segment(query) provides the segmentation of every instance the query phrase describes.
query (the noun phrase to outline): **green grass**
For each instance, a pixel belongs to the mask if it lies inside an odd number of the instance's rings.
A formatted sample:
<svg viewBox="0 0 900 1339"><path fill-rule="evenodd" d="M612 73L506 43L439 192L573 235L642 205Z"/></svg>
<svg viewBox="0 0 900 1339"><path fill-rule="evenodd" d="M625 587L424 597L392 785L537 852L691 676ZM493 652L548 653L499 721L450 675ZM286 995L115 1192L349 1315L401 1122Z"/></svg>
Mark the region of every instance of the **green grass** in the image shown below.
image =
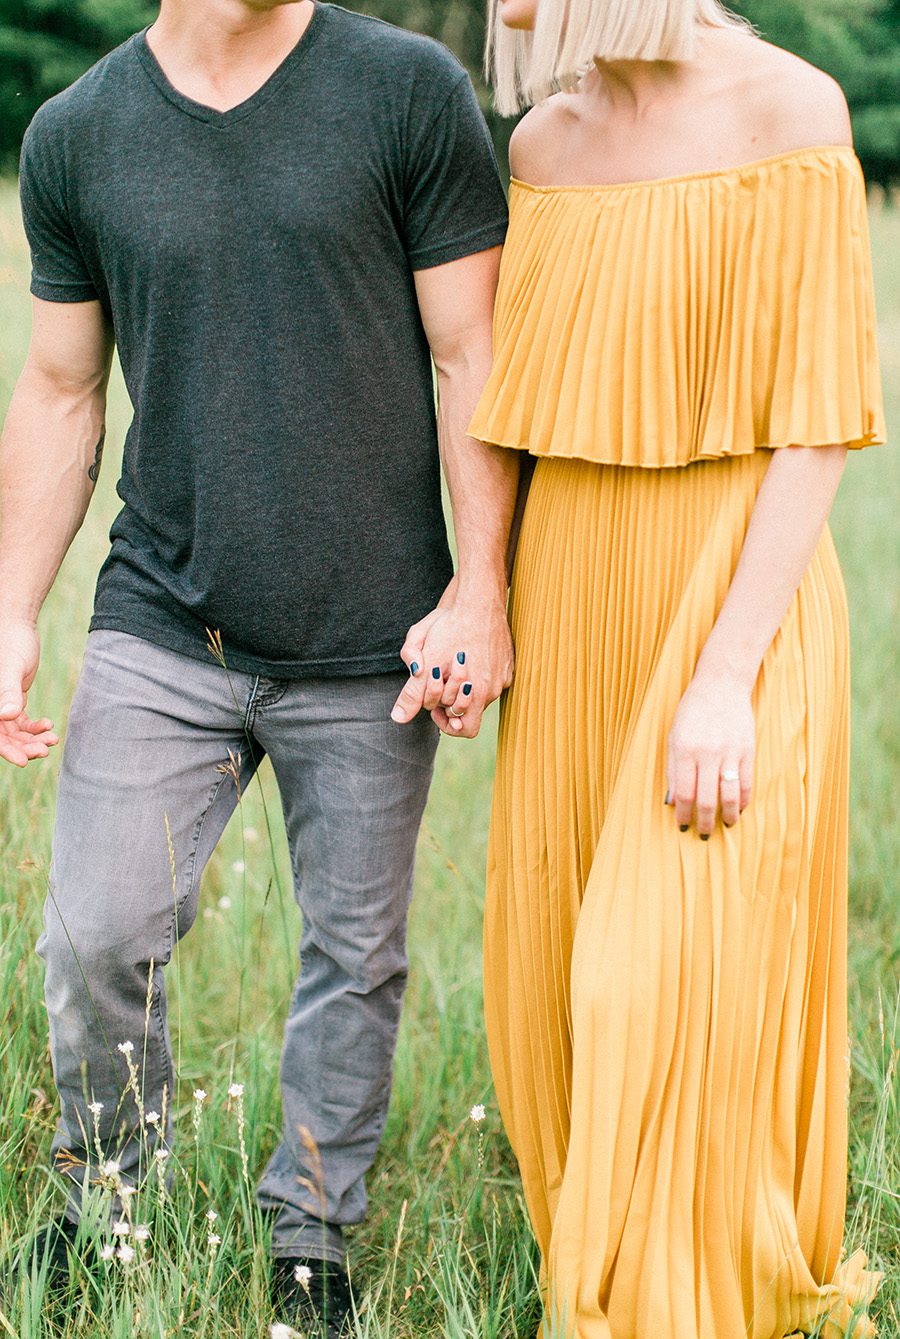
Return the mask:
<svg viewBox="0 0 900 1339"><path fill-rule="evenodd" d="M370 1182L372 1213L351 1243L354 1278L363 1304L358 1334L373 1339L445 1336L449 1339L532 1339L535 1330L534 1253L512 1160L500 1127L490 1082L482 1024L480 929L495 717L476 744L444 742L422 836L411 936L412 971L387 1133ZM265 832L262 793L277 828L275 858L286 890L289 883L276 791L267 772L225 835L204 879L200 915L170 974L171 1014L180 1039L179 1159L173 1194L163 1201L149 1189L136 1216L153 1225L152 1261L115 1270L118 1287L85 1288L57 1330L42 1319L40 1280L14 1303L0 1301L0 1332L31 1339L42 1335L243 1337L266 1334L265 1250L242 1175L237 1113L226 1092L231 1081L243 1082L250 1181L275 1143L278 1127L277 1060L299 925L290 905L286 937ZM864 1246L879 1267L891 1269L900 1240L900 1129L897 1118L898 839L895 821L898 760L894 635L899 619L897 575L900 480L892 452L875 450L851 459L833 525L849 588L855 644L851 968L853 1086L849 1247ZM19 773L5 768L0 783L0 1262L45 1218L58 1191L47 1165L56 1110L38 965L34 955L49 852L57 758ZM32 705L62 723L79 668L93 585L115 504L116 453L129 417L119 381L112 396L109 452L93 511L72 549L42 618L45 654ZM26 254L11 188L0 191L0 387L4 404L24 355L28 321ZM872 216L890 419L900 425L900 214L884 211ZM900 1295L895 1277L883 1287L878 1310L883 1336L900 1335ZM209 1093L197 1141L193 1137L191 1092L200 1085ZM212 1205L223 1244L211 1254L205 1212ZM467 1115L473 1103L488 1107L481 1136ZM239 992L244 1024L235 1028Z"/></svg>

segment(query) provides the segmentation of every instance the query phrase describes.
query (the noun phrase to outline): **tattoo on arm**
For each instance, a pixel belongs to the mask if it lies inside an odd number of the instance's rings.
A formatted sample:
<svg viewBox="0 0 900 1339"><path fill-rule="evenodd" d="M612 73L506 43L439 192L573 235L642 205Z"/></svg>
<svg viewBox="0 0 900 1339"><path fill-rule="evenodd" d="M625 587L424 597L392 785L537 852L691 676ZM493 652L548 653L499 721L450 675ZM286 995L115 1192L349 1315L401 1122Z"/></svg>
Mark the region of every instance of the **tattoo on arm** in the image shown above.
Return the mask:
<svg viewBox="0 0 900 1339"><path fill-rule="evenodd" d="M90 481L95 484L97 481L101 464L105 441L106 431L104 426L95 448L95 453L93 462L87 471Z"/></svg>

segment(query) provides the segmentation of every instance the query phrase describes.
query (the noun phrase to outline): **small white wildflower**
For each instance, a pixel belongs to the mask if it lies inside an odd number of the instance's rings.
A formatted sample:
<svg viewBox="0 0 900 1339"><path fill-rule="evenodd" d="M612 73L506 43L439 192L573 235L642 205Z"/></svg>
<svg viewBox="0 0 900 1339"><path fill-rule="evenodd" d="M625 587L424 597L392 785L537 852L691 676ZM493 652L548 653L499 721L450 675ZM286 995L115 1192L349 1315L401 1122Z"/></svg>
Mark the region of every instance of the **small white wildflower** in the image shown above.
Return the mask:
<svg viewBox="0 0 900 1339"><path fill-rule="evenodd" d="M116 1249L113 1244L105 1244L100 1249L99 1253L102 1260L107 1261L114 1259Z"/></svg>
<svg viewBox="0 0 900 1339"><path fill-rule="evenodd" d="M193 1091L193 1098L196 1103L201 1103L207 1098L207 1094L205 1090L199 1088Z"/></svg>
<svg viewBox="0 0 900 1339"><path fill-rule="evenodd" d="M285 1324L278 1323L270 1326L269 1333L269 1339L301 1339L299 1333L291 1327Z"/></svg>
<svg viewBox="0 0 900 1339"><path fill-rule="evenodd" d="M244 832L244 840L249 843L256 843L259 839L259 832L253 827L247 827Z"/></svg>
<svg viewBox="0 0 900 1339"><path fill-rule="evenodd" d="M310 1267L306 1265L297 1265L294 1270L294 1279L308 1292L309 1286L312 1279L312 1271Z"/></svg>
<svg viewBox="0 0 900 1339"><path fill-rule="evenodd" d="M112 1224L112 1232L114 1236L129 1236L131 1229L129 1223L124 1219L119 1219Z"/></svg>
<svg viewBox="0 0 900 1339"><path fill-rule="evenodd" d="M482 1104L476 1104L471 1109L470 1114L470 1118L475 1124L479 1124L484 1120L486 1115L485 1106Z"/></svg>
<svg viewBox="0 0 900 1339"><path fill-rule="evenodd" d="M226 895L219 898L218 903L219 908L223 910L229 910L232 904L231 898Z"/></svg>
<svg viewBox="0 0 900 1339"><path fill-rule="evenodd" d="M135 1227L133 1234L134 1240L141 1242L146 1242L150 1237L150 1229L148 1225L143 1224Z"/></svg>
<svg viewBox="0 0 900 1339"><path fill-rule="evenodd" d="M218 1218L218 1214L214 1209L209 1209L206 1214L207 1221L211 1223L215 1222Z"/></svg>
<svg viewBox="0 0 900 1339"><path fill-rule="evenodd" d="M145 1121L149 1125L154 1126L158 1125L160 1118L160 1114L155 1111L150 1111L146 1113Z"/></svg>
<svg viewBox="0 0 900 1339"><path fill-rule="evenodd" d="M126 1185L121 1185L118 1189L117 1193L121 1199L126 1200L136 1193L136 1189L134 1186Z"/></svg>
<svg viewBox="0 0 900 1339"><path fill-rule="evenodd" d="M117 1048L119 1052L126 1056L131 1054L135 1048L131 1041L125 1041L120 1043L119 1043Z"/></svg>
<svg viewBox="0 0 900 1339"><path fill-rule="evenodd" d="M154 1157L157 1162L164 1162L169 1156L169 1151L161 1148L157 1148L154 1153Z"/></svg>
<svg viewBox="0 0 900 1339"><path fill-rule="evenodd" d="M93 1116L98 1117L103 1109L103 1103L95 1101L89 1104L88 1109Z"/></svg>
<svg viewBox="0 0 900 1339"><path fill-rule="evenodd" d="M125 1263L129 1263L134 1259L135 1253L134 1248L124 1243L118 1247L116 1254L117 1258Z"/></svg>
<svg viewBox="0 0 900 1339"><path fill-rule="evenodd" d="M208 1236L208 1244L210 1249L214 1249L221 1244L221 1236L217 1234L211 1233Z"/></svg>
<svg viewBox="0 0 900 1339"><path fill-rule="evenodd" d="M228 1090L229 1097L235 1099L242 1098L244 1091L244 1084L232 1083Z"/></svg>
<svg viewBox="0 0 900 1339"><path fill-rule="evenodd" d="M104 1163L101 1169L102 1175L111 1180L115 1180L119 1176L121 1168L119 1162L113 1160L109 1160Z"/></svg>
<svg viewBox="0 0 900 1339"><path fill-rule="evenodd" d="M241 874L245 872L245 862L242 860L237 860L233 862L231 867L233 872L237 874Z"/></svg>

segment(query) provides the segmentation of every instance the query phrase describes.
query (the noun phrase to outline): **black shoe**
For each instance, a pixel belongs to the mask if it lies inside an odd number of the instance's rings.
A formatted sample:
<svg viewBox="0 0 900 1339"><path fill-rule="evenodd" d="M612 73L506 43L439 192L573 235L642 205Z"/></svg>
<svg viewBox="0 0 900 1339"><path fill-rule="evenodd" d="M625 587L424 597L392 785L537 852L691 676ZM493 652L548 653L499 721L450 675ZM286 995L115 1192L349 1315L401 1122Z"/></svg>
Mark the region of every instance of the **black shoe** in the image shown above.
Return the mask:
<svg viewBox="0 0 900 1339"><path fill-rule="evenodd" d="M30 1246L22 1248L13 1267L13 1283L16 1287L22 1277L31 1277L33 1272L40 1274L45 1272L45 1293L48 1298L58 1299L64 1295L71 1281L71 1255L74 1251L78 1228L76 1224L64 1218L54 1222L40 1231Z"/></svg>
<svg viewBox="0 0 900 1339"><path fill-rule="evenodd" d="M352 1296L348 1276L343 1266L331 1261L300 1257L273 1260L272 1273L272 1292L278 1320L288 1323L310 1339L340 1339L348 1334L352 1308Z"/></svg>

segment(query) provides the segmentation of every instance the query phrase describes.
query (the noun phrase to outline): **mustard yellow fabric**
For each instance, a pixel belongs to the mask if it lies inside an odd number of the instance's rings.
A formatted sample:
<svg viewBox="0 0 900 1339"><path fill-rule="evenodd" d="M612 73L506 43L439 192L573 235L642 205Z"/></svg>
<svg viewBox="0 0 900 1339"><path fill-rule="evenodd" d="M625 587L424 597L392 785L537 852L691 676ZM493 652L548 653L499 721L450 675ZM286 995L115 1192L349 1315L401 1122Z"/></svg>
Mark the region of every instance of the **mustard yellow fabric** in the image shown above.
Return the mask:
<svg viewBox="0 0 900 1339"><path fill-rule="evenodd" d="M733 575L755 499L776 444L874 441L883 437L862 187L852 154L830 148L785 156L737 170L619 188L515 190L497 317L497 367L471 431L538 454L516 558L510 607L518 670L502 704L485 923L485 1009L496 1089L542 1255L543 1339L779 1339L823 1325L822 1339L861 1339L875 1332L865 1312L879 1282L861 1254L842 1258L847 1142L846 910L848 817L848 633L842 578L827 530L765 660L754 693L757 747L754 799L738 824L705 842L679 831L664 801L666 734Z"/></svg>
<svg viewBox="0 0 900 1339"><path fill-rule="evenodd" d="M885 441L864 182L858 161L850 148L833 147L788 153L739 168L618 186L535 187L513 180L510 195L511 218L495 312L495 366L469 430L476 438L542 455L572 457L612 464L672 466L703 458L750 453L760 446L812 445L841 442L855 448Z"/></svg>

